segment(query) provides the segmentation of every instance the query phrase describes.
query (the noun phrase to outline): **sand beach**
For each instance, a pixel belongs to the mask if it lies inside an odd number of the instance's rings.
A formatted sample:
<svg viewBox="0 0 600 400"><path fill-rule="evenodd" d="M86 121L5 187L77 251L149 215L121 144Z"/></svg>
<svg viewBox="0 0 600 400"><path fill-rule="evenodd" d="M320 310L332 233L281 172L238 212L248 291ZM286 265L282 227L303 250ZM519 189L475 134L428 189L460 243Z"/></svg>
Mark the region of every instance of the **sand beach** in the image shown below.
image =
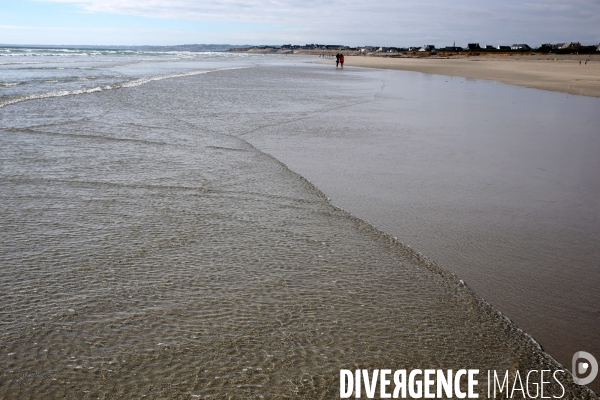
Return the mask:
<svg viewBox="0 0 600 400"><path fill-rule="evenodd" d="M440 58L428 57L400 58L350 56L346 57L345 65L362 67L414 71L433 74L455 76L498 81L509 84L586 96L600 97L600 55L569 55L542 54L538 55L506 57L507 56L491 56ZM589 57L589 62L584 64Z"/></svg>

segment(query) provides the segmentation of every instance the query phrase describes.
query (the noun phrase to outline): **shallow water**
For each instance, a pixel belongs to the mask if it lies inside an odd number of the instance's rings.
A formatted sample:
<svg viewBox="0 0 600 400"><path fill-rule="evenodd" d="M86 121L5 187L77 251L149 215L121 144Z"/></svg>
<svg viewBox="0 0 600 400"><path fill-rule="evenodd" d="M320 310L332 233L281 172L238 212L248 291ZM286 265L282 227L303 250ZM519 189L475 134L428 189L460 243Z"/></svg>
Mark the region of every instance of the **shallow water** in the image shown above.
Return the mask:
<svg viewBox="0 0 600 400"><path fill-rule="evenodd" d="M465 368L526 370L558 367L528 336L469 291L458 279L366 223L333 206L313 185L252 145L278 131L283 136L320 131L342 139L348 134L339 124L325 125L327 113L373 102L373 78L363 74L339 74L325 66L303 65L300 61L271 60L258 66L235 60L218 68L246 67L153 81L137 86L77 95L25 101L0 107L0 185L1 294L0 398L339 398L339 369L344 368ZM592 398L592 394L568 382L570 398Z"/></svg>
<svg viewBox="0 0 600 400"><path fill-rule="evenodd" d="M237 67L248 65L265 58L261 55L205 52L195 52L179 51L165 52L95 49L55 49L12 47L0 47L0 107L18 102L40 98L48 98L96 92L144 84L150 79L154 81L172 77L201 74L222 67L230 66L233 61Z"/></svg>
<svg viewBox="0 0 600 400"><path fill-rule="evenodd" d="M471 288L512 319L543 345L545 349L565 365L570 365L573 354L581 349L599 355L600 305L600 155L600 99L510 86L494 82L400 71L379 71L348 68L342 74L361 77L372 82L372 97L368 102L337 109L286 125L286 129L263 130L250 136L253 143L314 183L331 197L333 203L389 233L435 260L437 264L463 278Z"/></svg>

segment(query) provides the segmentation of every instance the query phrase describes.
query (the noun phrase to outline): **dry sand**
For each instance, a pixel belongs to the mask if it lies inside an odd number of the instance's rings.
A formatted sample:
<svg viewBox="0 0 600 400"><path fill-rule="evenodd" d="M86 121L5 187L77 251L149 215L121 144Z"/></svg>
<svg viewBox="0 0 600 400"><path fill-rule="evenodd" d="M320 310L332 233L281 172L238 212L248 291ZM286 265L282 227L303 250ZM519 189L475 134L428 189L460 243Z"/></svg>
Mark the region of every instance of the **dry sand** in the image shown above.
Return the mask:
<svg viewBox="0 0 600 400"><path fill-rule="evenodd" d="M490 56L461 58L396 58L349 56L345 57L345 65L362 67L416 71L433 74L447 75L490 80L494 80L509 84L587 96L600 97L600 55L592 55L590 61L585 65L586 56L580 56L561 57L554 61L555 55L520 57L494 57Z"/></svg>

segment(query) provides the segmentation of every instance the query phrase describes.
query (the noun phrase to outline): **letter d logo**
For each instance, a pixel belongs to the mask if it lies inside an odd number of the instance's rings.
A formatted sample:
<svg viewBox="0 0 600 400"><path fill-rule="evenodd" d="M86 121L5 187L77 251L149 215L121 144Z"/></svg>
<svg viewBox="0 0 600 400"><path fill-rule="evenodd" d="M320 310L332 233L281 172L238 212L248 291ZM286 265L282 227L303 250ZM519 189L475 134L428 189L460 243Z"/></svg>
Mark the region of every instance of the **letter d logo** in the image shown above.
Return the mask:
<svg viewBox="0 0 600 400"><path fill-rule="evenodd" d="M572 373L574 378L574 382L579 385L586 385L592 382L596 377L598 373L598 362L591 354L584 351L580 351L575 353L572 359ZM589 373L587 377L583 378L578 377L588 373L589 370ZM580 360L582 359L586 361Z"/></svg>

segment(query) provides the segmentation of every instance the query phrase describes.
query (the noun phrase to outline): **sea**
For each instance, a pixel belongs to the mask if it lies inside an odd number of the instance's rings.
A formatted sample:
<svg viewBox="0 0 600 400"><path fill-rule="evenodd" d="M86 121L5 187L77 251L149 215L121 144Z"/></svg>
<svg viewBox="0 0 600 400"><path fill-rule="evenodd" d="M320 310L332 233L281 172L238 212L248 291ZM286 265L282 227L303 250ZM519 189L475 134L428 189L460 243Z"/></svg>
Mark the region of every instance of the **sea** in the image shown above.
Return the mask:
<svg viewBox="0 0 600 400"><path fill-rule="evenodd" d="M567 369L576 350L599 355L600 288L600 99L543 91L466 78L348 67L338 69L320 57L210 52L163 52L105 49L0 47L0 398L132 399L340 399L340 369L480 369L478 392L485 398L487 370L516 372ZM591 389L575 384L568 370L560 375L567 399L596 399ZM551 381L545 394L560 396L562 387Z"/></svg>

